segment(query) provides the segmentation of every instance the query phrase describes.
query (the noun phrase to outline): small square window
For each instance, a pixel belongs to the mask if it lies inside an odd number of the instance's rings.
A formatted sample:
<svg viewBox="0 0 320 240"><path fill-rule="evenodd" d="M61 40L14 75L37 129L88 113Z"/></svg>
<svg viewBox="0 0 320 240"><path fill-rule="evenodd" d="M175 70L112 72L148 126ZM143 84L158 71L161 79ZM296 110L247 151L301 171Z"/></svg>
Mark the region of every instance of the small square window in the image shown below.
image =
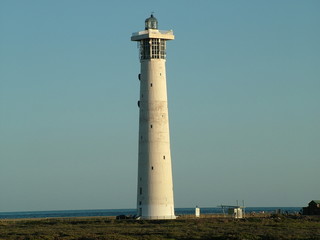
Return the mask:
<svg viewBox="0 0 320 240"><path fill-rule="evenodd" d="M165 159L165 155L164 154L163 159Z"/></svg>

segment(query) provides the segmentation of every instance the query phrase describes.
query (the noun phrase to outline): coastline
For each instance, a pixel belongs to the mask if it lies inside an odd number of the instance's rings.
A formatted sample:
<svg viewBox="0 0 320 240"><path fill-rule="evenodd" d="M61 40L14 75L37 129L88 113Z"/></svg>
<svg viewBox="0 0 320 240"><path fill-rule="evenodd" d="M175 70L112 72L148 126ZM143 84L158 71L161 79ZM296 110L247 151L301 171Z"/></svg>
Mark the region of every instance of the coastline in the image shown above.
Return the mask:
<svg viewBox="0 0 320 240"><path fill-rule="evenodd" d="M14 219L37 218L74 217L96 217L126 215L136 215L136 209L90 209L88 210L61 210L39 211L31 211L9 212L0 212L0 219ZM263 212L266 213L274 213L280 209L282 213L287 213L291 214L294 213L298 213L301 209L301 207L246 207L245 210L246 214L255 214ZM223 214L222 209L217 207L214 208L210 207L201 207L200 210L201 215L206 214ZM176 208L175 211L176 215L180 216L185 215L194 215L195 208Z"/></svg>

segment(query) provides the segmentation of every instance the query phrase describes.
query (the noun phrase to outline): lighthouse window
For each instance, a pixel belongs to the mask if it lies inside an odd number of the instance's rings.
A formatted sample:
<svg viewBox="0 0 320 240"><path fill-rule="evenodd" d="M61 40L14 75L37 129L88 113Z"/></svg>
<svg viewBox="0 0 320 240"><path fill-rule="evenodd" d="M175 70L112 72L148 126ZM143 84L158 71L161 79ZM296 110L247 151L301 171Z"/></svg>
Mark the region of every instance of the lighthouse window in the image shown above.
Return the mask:
<svg viewBox="0 0 320 240"><path fill-rule="evenodd" d="M155 168L152 166L151 169L152 170Z"/></svg>
<svg viewBox="0 0 320 240"><path fill-rule="evenodd" d="M140 41L140 58L143 59L150 59L150 46L149 39L142 39L144 40Z"/></svg>
<svg viewBox="0 0 320 240"><path fill-rule="evenodd" d="M163 156L163 159L165 159L165 156Z"/></svg>
<svg viewBox="0 0 320 240"><path fill-rule="evenodd" d="M150 86L152 87L153 85L151 82Z"/></svg>
<svg viewBox="0 0 320 240"><path fill-rule="evenodd" d="M140 186L140 196L142 193L142 188Z"/></svg>
<svg viewBox="0 0 320 240"><path fill-rule="evenodd" d="M139 205L142 205L142 203L143 202L139 201Z"/></svg>
<svg viewBox="0 0 320 240"><path fill-rule="evenodd" d="M143 59L165 59L165 40L163 39L144 39L140 41L140 58Z"/></svg>
<svg viewBox="0 0 320 240"><path fill-rule="evenodd" d="M152 126L154 125L150 125L150 128L154 127Z"/></svg>
<svg viewBox="0 0 320 240"><path fill-rule="evenodd" d="M160 57L161 59L165 59L165 40L164 39L160 39Z"/></svg>
<svg viewBox="0 0 320 240"><path fill-rule="evenodd" d="M152 41L151 47L152 49L152 54L151 58L155 58L159 59L159 43L160 39L151 39Z"/></svg>

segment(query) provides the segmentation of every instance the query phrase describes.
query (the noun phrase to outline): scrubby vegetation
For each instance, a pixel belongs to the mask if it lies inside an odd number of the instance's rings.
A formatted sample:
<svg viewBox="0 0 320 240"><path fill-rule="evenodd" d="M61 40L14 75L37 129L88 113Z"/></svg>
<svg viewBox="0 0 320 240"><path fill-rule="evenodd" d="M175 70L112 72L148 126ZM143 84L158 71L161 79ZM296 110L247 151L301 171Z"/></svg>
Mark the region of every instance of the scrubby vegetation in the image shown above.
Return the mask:
<svg viewBox="0 0 320 240"><path fill-rule="evenodd" d="M244 219L214 218L187 219L183 218L175 220L157 221L117 220L105 217L85 218L63 218L20 220L0 220L0 240L38 240L42 239L47 240L133 240L137 239L164 240L191 240L195 239L200 240L224 240L228 239L237 240L291 240L295 239L312 240L320 239L320 218L315 218L295 216L271 216L262 218L256 217L252 217Z"/></svg>

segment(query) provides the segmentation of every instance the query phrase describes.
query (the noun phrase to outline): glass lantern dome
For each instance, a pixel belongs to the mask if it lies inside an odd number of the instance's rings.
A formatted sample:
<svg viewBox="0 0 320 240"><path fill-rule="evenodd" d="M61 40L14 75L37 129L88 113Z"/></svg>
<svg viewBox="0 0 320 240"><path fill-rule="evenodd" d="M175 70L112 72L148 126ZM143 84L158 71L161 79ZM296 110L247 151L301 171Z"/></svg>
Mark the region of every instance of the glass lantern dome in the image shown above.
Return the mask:
<svg viewBox="0 0 320 240"><path fill-rule="evenodd" d="M158 29L158 22L157 20L153 15L152 13L151 16L145 20L145 30L152 29Z"/></svg>

